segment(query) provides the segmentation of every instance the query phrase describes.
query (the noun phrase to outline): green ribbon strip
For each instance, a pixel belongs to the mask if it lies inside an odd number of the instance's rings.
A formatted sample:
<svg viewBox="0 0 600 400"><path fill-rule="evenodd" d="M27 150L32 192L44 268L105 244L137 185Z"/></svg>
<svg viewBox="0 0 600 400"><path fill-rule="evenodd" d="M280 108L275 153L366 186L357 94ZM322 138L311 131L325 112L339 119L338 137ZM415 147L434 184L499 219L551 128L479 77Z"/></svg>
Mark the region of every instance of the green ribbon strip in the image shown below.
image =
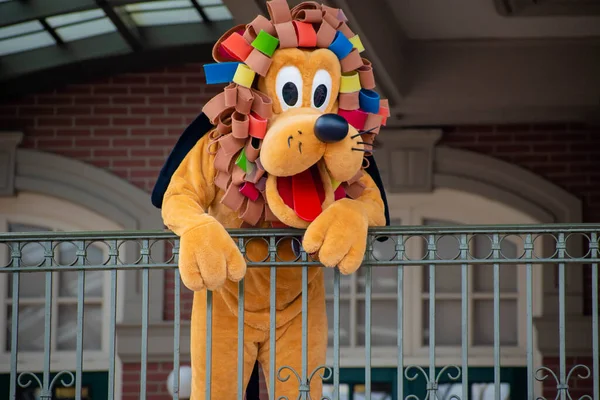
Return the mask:
<svg viewBox="0 0 600 400"><path fill-rule="evenodd" d="M267 56L271 57L279 44L279 40L262 29L254 40L251 45L255 48L260 51Z"/></svg>

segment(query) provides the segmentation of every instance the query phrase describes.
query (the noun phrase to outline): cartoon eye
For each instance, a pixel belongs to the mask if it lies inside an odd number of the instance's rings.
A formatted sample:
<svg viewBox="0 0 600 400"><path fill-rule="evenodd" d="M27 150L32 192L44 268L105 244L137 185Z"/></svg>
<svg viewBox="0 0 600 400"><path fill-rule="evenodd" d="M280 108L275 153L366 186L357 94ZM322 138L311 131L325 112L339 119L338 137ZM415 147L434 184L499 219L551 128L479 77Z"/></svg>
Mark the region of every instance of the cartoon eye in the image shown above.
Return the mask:
<svg viewBox="0 0 600 400"><path fill-rule="evenodd" d="M286 66L279 71L276 78L276 92L280 102L283 111L287 110L287 109L301 106L302 102L302 91L303 83L302 76L298 68L291 66Z"/></svg>
<svg viewBox="0 0 600 400"><path fill-rule="evenodd" d="M330 73L323 69L317 71L313 79L312 92L311 101L312 107L316 108L321 111L324 111L328 105L331 95L332 79Z"/></svg>

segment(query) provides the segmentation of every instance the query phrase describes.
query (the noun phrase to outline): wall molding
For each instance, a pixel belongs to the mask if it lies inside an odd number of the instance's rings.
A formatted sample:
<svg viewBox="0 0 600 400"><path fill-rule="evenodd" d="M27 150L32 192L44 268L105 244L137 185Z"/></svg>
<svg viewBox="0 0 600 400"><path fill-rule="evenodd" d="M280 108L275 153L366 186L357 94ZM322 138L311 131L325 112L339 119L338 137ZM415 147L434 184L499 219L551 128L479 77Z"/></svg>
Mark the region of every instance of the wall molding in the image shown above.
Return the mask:
<svg viewBox="0 0 600 400"><path fill-rule="evenodd" d="M15 174L16 154L17 148L24 136L22 132L6 132L0 131L0 196L14 196L15 192L14 187Z"/></svg>

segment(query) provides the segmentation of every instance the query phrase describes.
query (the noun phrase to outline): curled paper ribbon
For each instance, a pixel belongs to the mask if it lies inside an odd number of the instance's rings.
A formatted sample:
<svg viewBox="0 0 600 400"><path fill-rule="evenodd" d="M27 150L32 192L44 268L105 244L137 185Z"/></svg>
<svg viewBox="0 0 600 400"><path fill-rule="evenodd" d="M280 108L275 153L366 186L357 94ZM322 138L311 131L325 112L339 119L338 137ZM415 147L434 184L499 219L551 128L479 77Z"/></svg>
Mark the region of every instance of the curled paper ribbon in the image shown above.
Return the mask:
<svg viewBox="0 0 600 400"><path fill-rule="evenodd" d="M255 72L246 65L244 64L239 64L236 70L235 74L233 78L233 82L245 87L250 88L254 80Z"/></svg>
<svg viewBox="0 0 600 400"><path fill-rule="evenodd" d="M361 67L363 64L362 58L361 58L357 49L352 49L350 53L344 58L340 62L343 73L353 71Z"/></svg>
<svg viewBox="0 0 600 400"><path fill-rule="evenodd" d="M231 181L231 175L227 173L221 172L223 171L218 171L215 177L214 182L217 187L224 191L228 188L227 187Z"/></svg>
<svg viewBox="0 0 600 400"><path fill-rule="evenodd" d="M361 89L359 96L360 108L366 112L371 113L377 114L379 111L380 103L380 99L379 94L374 91L366 89Z"/></svg>
<svg viewBox="0 0 600 400"><path fill-rule="evenodd" d="M361 87L359 76L357 72L351 72L347 73L342 73L340 87L340 93L349 93L356 92L360 91Z"/></svg>
<svg viewBox="0 0 600 400"><path fill-rule="evenodd" d="M232 136L237 139L244 139L248 137L249 127L249 120L248 116L237 111L232 114L231 120L232 119Z"/></svg>
<svg viewBox="0 0 600 400"><path fill-rule="evenodd" d="M371 135L374 139L374 136L378 134L380 130L380 125L381 127L383 119L382 115L377 114L369 113L365 121L364 128L362 128L366 131L370 131L369 135Z"/></svg>
<svg viewBox="0 0 600 400"><path fill-rule="evenodd" d="M237 96L237 100L235 108L238 113L245 114L249 114L253 103L253 92L249 89L245 87L238 87Z"/></svg>
<svg viewBox="0 0 600 400"><path fill-rule="evenodd" d="M233 83L231 83L224 89L225 97L225 107L235 107L235 106L237 102L237 84Z"/></svg>
<svg viewBox="0 0 600 400"><path fill-rule="evenodd" d="M323 21L320 26L317 32L317 47L322 48L328 48L331 44L335 38L337 31L329 24L325 21Z"/></svg>
<svg viewBox="0 0 600 400"><path fill-rule="evenodd" d="M232 162L236 153L227 154L221 151L218 151L215 157L214 161L214 165L217 171L221 171L225 173L230 173L232 165Z"/></svg>
<svg viewBox="0 0 600 400"><path fill-rule="evenodd" d="M346 38L349 39L353 38L355 35L355 34L348 26L345 22L342 22L338 28L339 31L343 33Z"/></svg>
<svg viewBox="0 0 600 400"><path fill-rule="evenodd" d="M314 26L310 23L301 22L297 21L293 21L293 23L298 40L298 47L315 47L317 43L317 34L313 27Z"/></svg>
<svg viewBox="0 0 600 400"><path fill-rule="evenodd" d="M273 21L274 25L292 21L291 11L288 4L286 0L272 0L267 2L267 8L272 21Z"/></svg>
<svg viewBox="0 0 600 400"><path fill-rule="evenodd" d="M249 198L253 201L257 200L260 194L260 193L256 188L254 184L250 182L244 182L242 186L240 188L240 192L245 196Z"/></svg>
<svg viewBox="0 0 600 400"><path fill-rule="evenodd" d="M339 60L344 58L352 51L353 45L342 33L338 31L336 33L333 41L329 47L330 50L335 53Z"/></svg>
<svg viewBox="0 0 600 400"><path fill-rule="evenodd" d="M359 101L359 92L354 92L350 93L340 93L338 97L338 103L340 109L349 110L355 110L360 108Z"/></svg>
<svg viewBox="0 0 600 400"><path fill-rule="evenodd" d="M221 45L228 53L232 55L240 61L244 61L248 56L252 50L252 46L248 43L244 37L237 32L234 32L221 43Z"/></svg>
<svg viewBox="0 0 600 400"><path fill-rule="evenodd" d="M345 118L348 123L358 130L363 130L368 114L363 111L359 110L347 110L339 109L338 114Z"/></svg>
<svg viewBox="0 0 600 400"><path fill-rule="evenodd" d="M212 57L216 62L237 61L239 60L236 57L228 52L226 48L222 46L222 43L228 39L232 34L242 32L246 29L245 25L238 25L231 28L223 34L219 40L214 44L212 51Z"/></svg>
<svg viewBox="0 0 600 400"><path fill-rule="evenodd" d="M253 113L249 117L249 134L253 137L259 139L264 139L266 132L267 124L267 120Z"/></svg>
<svg viewBox="0 0 600 400"><path fill-rule="evenodd" d="M232 176L232 184L238 186L243 184L244 182L244 178L246 174L246 172L240 168L236 167L233 171Z"/></svg>
<svg viewBox="0 0 600 400"><path fill-rule="evenodd" d="M349 39L349 40L352 44L354 48L358 50L359 53L362 53L365 49L359 36L360 35L356 35L350 38Z"/></svg>
<svg viewBox="0 0 600 400"><path fill-rule="evenodd" d="M253 89L252 92L254 96L252 107L252 111L262 118L267 120L271 118L273 114L273 108L272 101L269 96L263 93Z"/></svg>
<svg viewBox="0 0 600 400"><path fill-rule="evenodd" d="M336 30L341 26L342 22L337 19L337 17L330 13L324 13L323 16L323 21L327 23L331 26Z"/></svg>
<svg viewBox="0 0 600 400"><path fill-rule="evenodd" d="M252 47L253 47L261 52L266 56L271 57L276 49L279 43L279 39L273 36L264 30L261 30L256 37L252 42Z"/></svg>
<svg viewBox="0 0 600 400"><path fill-rule="evenodd" d="M231 119L232 109L226 109L220 113L217 119L218 121L216 131L221 135L226 135L232 131L232 123Z"/></svg>
<svg viewBox="0 0 600 400"><path fill-rule="evenodd" d="M370 61L362 57L363 65L359 69L358 67L358 72L360 80L360 84L362 88L371 90L375 88L375 81L372 66Z"/></svg>
<svg viewBox="0 0 600 400"><path fill-rule="evenodd" d="M293 48L298 47L298 38L292 21L283 23L275 24L275 27L279 41L279 48Z"/></svg>
<svg viewBox="0 0 600 400"><path fill-rule="evenodd" d="M240 63L238 62L221 62L223 63L205 64L203 67L205 73L206 79L206 84L215 84L226 83L231 82Z"/></svg>
<svg viewBox="0 0 600 400"><path fill-rule="evenodd" d="M253 226L257 224L262 216L264 211L264 207L265 203L262 197L257 197L256 201L247 201L244 211L240 216L241 219L247 223Z"/></svg>
<svg viewBox="0 0 600 400"><path fill-rule="evenodd" d="M246 40L251 43L255 38L257 38L261 31L264 31L268 34L272 36L276 35L276 32L273 23L263 16L259 14L252 22L246 26L246 30L243 35Z"/></svg>
<svg viewBox="0 0 600 400"><path fill-rule="evenodd" d="M226 135L222 137L222 138L218 140L219 145L223 150L226 154L230 154L238 152L245 144L245 140L236 138L232 135Z"/></svg>
<svg viewBox="0 0 600 400"><path fill-rule="evenodd" d="M245 63L254 71L261 76L265 77L272 62L271 58L267 56L257 49L253 49L249 56L246 58Z"/></svg>
<svg viewBox="0 0 600 400"><path fill-rule="evenodd" d="M246 198L244 195L239 192L239 186L231 184L225 193L221 200L222 204L234 211L238 211L241 207L243 203Z"/></svg>
<svg viewBox="0 0 600 400"><path fill-rule="evenodd" d="M359 197L363 192L365 188L365 186L362 182L358 181L350 185L344 183L343 186L347 196L353 199L355 199Z"/></svg>
<svg viewBox="0 0 600 400"><path fill-rule="evenodd" d="M247 143L245 149L245 153L248 161L252 163L258 158L262 142L260 139L254 138L251 140L247 141Z"/></svg>

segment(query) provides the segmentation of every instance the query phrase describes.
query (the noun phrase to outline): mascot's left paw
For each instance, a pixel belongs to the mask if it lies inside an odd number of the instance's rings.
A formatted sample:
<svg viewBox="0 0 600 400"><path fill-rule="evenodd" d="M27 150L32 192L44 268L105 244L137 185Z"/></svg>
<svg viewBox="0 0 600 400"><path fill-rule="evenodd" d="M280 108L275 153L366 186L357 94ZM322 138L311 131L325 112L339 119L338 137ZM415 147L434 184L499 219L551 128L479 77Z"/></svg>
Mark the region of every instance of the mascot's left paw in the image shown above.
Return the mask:
<svg viewBox="0 0 600 400"><path fill-rule="evenodd" d="M306 252L313 254L317 253L319 261L328 268L338 266L341 273L350 274L356 271L362 263L366 249L368 230L368 217L362 209L360 204L350 199L343 199L334 203L313 221L307 229L303 241L303 246Z"/></svg>

